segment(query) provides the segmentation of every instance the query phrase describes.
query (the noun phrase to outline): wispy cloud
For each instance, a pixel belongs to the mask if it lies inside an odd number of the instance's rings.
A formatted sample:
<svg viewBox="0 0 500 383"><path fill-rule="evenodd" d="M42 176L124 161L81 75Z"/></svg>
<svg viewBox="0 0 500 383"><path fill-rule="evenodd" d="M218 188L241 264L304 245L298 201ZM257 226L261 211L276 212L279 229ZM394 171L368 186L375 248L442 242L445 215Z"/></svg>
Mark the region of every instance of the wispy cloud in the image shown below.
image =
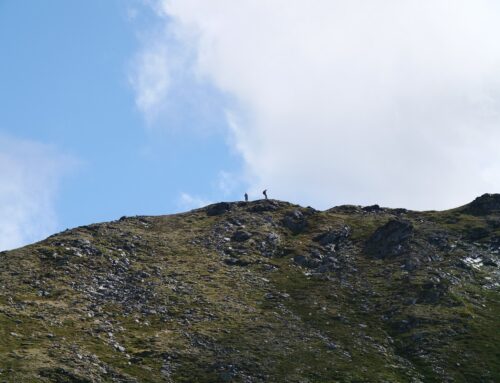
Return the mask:
<svg viewBox="0 0 500 383"><path fill-rule="evenodd" d="M220 171L217 180L217 188L220 193L225 197L232 195L237 189L241 187L244 181L242 177L234 173L235 172Z"/></svg>
<svg viewBox="0 0 500 383"><path fill-rule="evenodd" d="M194 196L188 193L182 192L179 197L178 206L180 210L189 210L198 208L203 207L212 203L212 202L204 198L196 196Z"/></svg>
<svg viewBox="0 0 500 383"><path fill-rule="evenodd" d="M0 135L0 250L11 249L41 239L54 232L57 227L57 219L54 204L59 183L63 175L75 164L75 160L59 153L52 147L35 142L16 139Z"/></svg>
<svg viewBox="0 0 500 383"><path fill-rule="evenodd" d="M323 207L336 203L378 203L419 208L446 208L465 202L481 192L500 190L500 152L497 147L500 139L500 47L496 37L500 35L500 3L492 0L415 0L405 1L385 0L365 1L319 0L312 3L301 0L230 1L162 0L155 3L160 19L171 33L163 42L168 47L172 41L195 52L195 58L184 71L212 82L221 91L232 95L240 108L227 107L233 143L245 161L245 173L258 191L265 186L273 190L275 196Z"/></svg>
<svg viewBox="0 0 500 383"><path fill-rule="evenodd" d="M166 48L158 43L157 45L147 47L135 57L134 61L131 66L131 71L129 75L129 81L135 92L135 96L136 105L146 118L148 122L154 121L164 106L167 99L167 95L170 82L170 77L169 66Z"/></svg>

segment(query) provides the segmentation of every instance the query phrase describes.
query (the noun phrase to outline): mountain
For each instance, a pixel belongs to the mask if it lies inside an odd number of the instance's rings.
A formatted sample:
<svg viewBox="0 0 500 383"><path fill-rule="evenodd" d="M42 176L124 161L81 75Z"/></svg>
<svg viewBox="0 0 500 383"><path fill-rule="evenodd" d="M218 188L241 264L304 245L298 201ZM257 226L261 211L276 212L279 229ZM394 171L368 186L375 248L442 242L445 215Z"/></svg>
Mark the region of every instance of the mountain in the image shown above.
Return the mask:
<svg viewBox="0 0 500 383"><path fill-rule="evenodd" d="M340 206L324 211L274 200L227 203L223 202L181 214L153 217L139 216L67 230L35 244L0 254L0 382L330 382L500 382L500 194L485 194L467 205L452 210L419 212L375 206Z"/></svg>

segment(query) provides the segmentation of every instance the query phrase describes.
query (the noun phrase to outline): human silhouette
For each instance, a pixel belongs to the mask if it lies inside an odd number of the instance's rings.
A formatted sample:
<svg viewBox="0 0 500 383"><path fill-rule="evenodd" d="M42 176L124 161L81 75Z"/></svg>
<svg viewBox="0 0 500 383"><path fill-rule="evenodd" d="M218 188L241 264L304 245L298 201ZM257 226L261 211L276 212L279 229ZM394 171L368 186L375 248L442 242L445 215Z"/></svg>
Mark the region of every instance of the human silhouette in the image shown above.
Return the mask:
<svg viewBox="0 0 500 383"><path fill-rule="evenodd" d="M246 193L244 194L245 200L245 202L248 202L248 194Z"/></svg>
<svg viewBox="0 0 500 383"><path fill-rule="evenodd" d="M266 201L268 198L267 194L267 190L266 188L263 192L263 196L264 194Z"/></svg>

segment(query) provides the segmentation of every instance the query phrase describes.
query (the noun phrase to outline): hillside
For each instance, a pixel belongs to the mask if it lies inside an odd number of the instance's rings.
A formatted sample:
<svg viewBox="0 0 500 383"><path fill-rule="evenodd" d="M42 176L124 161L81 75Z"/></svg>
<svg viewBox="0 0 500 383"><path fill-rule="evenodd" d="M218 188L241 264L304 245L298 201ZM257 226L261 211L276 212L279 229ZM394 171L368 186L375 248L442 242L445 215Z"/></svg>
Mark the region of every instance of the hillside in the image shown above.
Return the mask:
<svg viewBox="0 0 500 383"><path fill-rule="evenodd" d="M366 382L500 382L500 195L485 194L464 207L446 211L419 212L375 207L339 206L323 212L275 200L250 202L220 203L181 214L155 217L138 216L67 230L24 248L0 253L0 382Z"/></svg>

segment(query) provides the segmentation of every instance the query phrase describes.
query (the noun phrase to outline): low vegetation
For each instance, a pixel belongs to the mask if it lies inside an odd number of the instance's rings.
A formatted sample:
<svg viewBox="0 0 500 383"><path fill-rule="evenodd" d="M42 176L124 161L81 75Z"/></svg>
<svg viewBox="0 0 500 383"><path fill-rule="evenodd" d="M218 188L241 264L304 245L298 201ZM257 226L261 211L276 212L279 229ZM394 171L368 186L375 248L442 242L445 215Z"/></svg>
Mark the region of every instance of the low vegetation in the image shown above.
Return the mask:
<svg viewBox="0 0 500 383"><path fill-rule="evenodd" d="M365 382L500 382L500 258L500 195L484 195L464 207L442 212L418 212L377 207L341 206L323 212L275 200L217 204L182 214L153 217L124 217L117 221L70 229L33 245L0 254L0 382Z"/></svg>

